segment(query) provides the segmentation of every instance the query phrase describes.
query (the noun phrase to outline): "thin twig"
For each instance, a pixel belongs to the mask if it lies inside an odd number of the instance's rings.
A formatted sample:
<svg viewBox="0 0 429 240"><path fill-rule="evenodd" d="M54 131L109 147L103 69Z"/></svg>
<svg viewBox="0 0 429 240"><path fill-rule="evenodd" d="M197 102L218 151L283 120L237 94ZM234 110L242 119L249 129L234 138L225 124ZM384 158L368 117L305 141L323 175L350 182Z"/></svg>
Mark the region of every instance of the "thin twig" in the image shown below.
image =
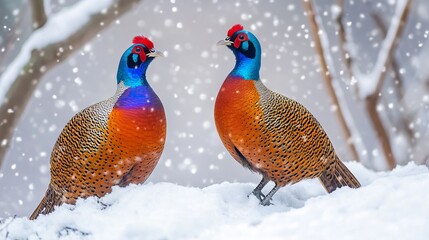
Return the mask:
<svg viewBox="0 0 429 240"><path fill-rule="evenodd" d="M7 222L5 221L3 226L0 230L0 234L3 230L7 230L7 228L8 228L11 223L15 220L17 216L15 215L9 220L11 221ZM5 239L6 237L6 240L9 233L8 230L6 233ZM2 222L1 222L2 224L4 223Z"/></svg>
<svg viewBox="0 0 429 240"><path fill-rule="evenodd" d="M347 47L347 38L346 31L344 25L344 0L337 0L337 6L339 7L340 11L337 16L336 19L337 24L339 29L339 36L341 48L344 58L346 67L348 70L348 76L350 80L353 80L354 78L352 67L353 65L353 59Z"/></svg>
<svg viewBox="0 0 429 240"><path fill-rule="evenodd" d="M314 10L313 5L310 0L302 0L306 11L306 14L309 20L310 28L312 33L316 51L318 54L322 71L323 78L325 82L327 89L328 93L331 97L332 102L337 106L336 114L338 118L341 128L343 131L347 140L348 146L352 155L353 159L359 161L359 156L355 147L352 136L351 131L344 117L343 111L340 104L339 100L334 88L332 75L330 74L324 50L322 46L321 39L319 35L320 28L317 22Z"/></svg>

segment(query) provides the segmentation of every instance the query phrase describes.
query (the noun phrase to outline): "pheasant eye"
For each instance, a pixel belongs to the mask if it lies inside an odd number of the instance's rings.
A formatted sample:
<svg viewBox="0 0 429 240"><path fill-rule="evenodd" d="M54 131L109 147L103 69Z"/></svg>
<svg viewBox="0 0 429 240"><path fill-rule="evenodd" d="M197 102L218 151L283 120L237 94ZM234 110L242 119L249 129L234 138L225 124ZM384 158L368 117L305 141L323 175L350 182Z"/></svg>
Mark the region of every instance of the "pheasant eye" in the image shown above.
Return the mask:
<svg viewBox="0 0 429 240"><path fill-rule="evenodd" d="M242 40L244 40L245 36L244 38L244 35L239 35L239 39Z"/></svg>
<svg viewBox="0 0 429 240"><path fill-rule="evenodd" d="M135 50L137 52L141 52L141 48L140 47L136 47Z"/></svg>

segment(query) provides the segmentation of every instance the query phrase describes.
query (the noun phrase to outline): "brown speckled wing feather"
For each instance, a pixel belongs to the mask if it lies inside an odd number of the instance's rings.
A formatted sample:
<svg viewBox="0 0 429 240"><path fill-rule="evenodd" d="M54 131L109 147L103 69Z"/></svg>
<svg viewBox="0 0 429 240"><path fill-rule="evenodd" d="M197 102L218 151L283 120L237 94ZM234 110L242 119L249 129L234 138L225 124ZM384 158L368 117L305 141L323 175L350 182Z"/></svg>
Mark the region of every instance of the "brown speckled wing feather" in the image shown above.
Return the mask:
<svg viewBox="0 0 429 240"><path fill-rule="evenodd" d="M84 165L89 165L88 159L95 155L99 150L100 145L106 140L108 116L114 104L110 101L104 101L91 106L83 110L74 116L67 124L61 133L54 147L51 157L51 185L58 191L70 191L73 185L75 185L74 181L80 179L80 175L84 175L87 169Z"/></svg>
<svg viewBox="0 0 429 240"><path fill-rule="evenodd" d="M334 164L336 157L333 147L327 135L315 117L301 104L293 100L267 89L259 80L255 84L260 96L260 106L262 110L265 126L261 128L264 135L270 139L269 149L272 161L277 162L278 166L271 174L271 178L279 179L277 184L282 185L296 182L304 178L318 177L326 169L329 164ZM277 176L273 176L276 171Z"/></svg>

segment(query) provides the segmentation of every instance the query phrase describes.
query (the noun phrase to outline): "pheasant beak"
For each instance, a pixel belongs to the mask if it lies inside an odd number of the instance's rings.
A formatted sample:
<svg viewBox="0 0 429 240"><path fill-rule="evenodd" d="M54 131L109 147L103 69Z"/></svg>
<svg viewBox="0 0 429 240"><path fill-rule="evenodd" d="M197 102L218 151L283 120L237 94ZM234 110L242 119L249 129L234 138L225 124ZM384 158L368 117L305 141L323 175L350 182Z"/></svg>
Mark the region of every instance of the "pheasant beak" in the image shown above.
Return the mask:
<svg viewBox="0 0 429 240"><path fill-rule="evenodd" d="M160 51L157 50L153 48L153 50L152 48L148 54L146 54L146 56L151 57L164 57L164 54Z"/></svg>
<svg viewBox="0 0 429 240"><path fill-rule="evenodd" d="M219 46L229 46L233 44L232 40L231 42L228 38L223 40L218 41L216 45Z"/></svg>

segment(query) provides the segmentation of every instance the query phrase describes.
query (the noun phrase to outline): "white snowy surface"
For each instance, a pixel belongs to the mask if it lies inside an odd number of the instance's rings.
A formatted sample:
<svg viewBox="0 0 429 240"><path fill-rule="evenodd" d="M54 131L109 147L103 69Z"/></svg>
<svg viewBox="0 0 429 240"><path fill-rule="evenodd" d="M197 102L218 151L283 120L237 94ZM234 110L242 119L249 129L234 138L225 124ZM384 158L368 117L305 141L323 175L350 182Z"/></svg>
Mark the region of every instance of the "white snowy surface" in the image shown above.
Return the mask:
<svg viewBox="0 0 429 240"><path fill-rule="evenodd" d="M18 75L30 58L32 50L42 48L51 44L59 42L67 38L77 31L89 21L91 16L106 9L112 4L113 0L101 0L99 1L81 1L57 13L50 15L45 25L33 33L25 42L16 58L11 62L6 70L0 77L0 99L4 99L9 89ZM36 69L37 72L40 69ZM44 71L41 68L40 71Z"/></svg>
<svg viewBox="0 0 429 240"><path fill-rule="evenodd" d="M24 217L4 219L0 225L0 239L247 239L378 239L410 239L414 240L425 239L429 236L429 206L426 202L429 198L429 173L428 168L411 163L403 167L398 167L391 172L376 173L366 169L359 163L346 164L362 183L363 187L357 190L346 188L339 189L328 195L317 180L308 180L283 188L274 196L273 205L266 207L260 206L255 197L247 198L247 194L254 188L256 183L225 183L213 185L202 189L166 183L135 185L124 188L115 188L112 193L101 199L102 204L94 198L79 201L74 209L70 206L62 206L50 215L40 217L33 222Z"/></svg>

